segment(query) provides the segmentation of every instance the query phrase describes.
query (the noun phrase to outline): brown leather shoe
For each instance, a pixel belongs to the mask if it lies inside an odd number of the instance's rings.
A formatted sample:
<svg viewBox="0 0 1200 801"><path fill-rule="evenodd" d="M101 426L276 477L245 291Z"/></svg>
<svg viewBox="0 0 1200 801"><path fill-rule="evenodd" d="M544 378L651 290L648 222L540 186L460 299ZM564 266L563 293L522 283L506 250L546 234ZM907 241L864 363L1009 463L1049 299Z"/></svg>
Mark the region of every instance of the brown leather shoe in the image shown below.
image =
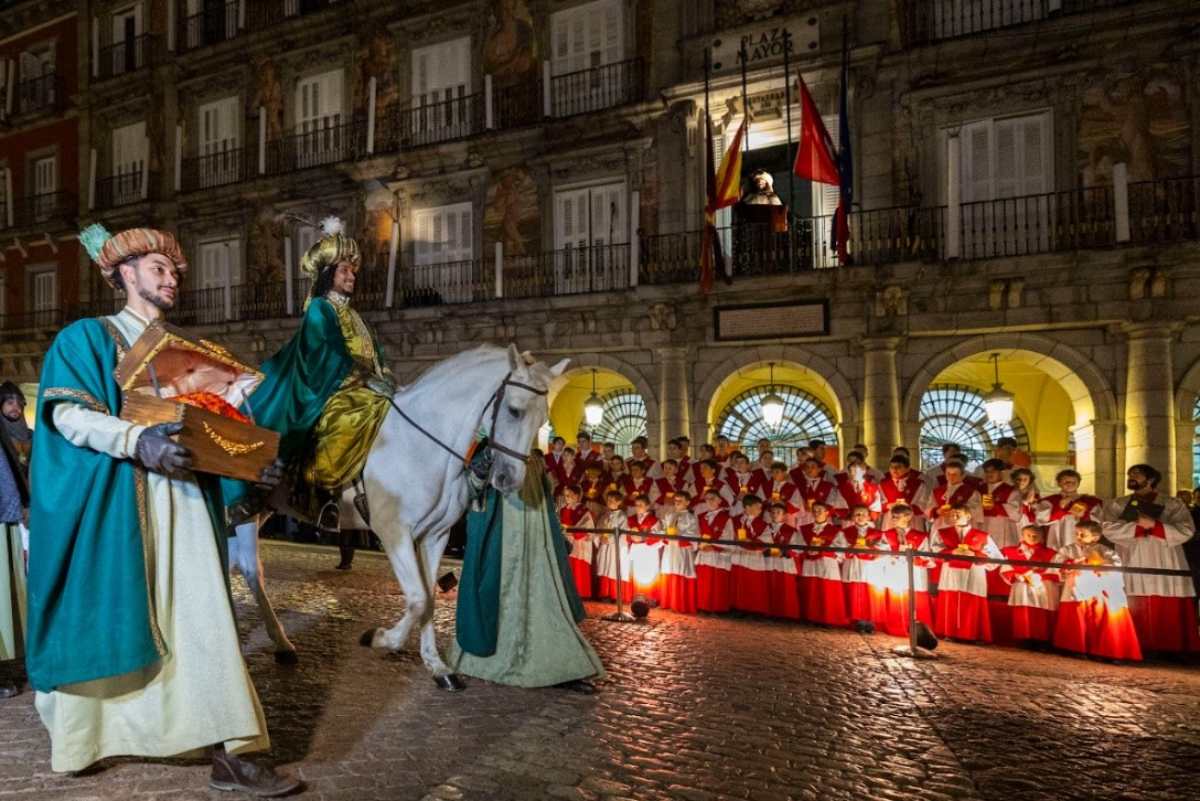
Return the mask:
<svg viewBox="0 0 1200 801"><path fill-rule="evenodd" d="M15 697L21 694L21 688L16 685L0 685L0 699L7 699Z"/></svg>
<svg viewBox="0 0 1200 801"><path fill-rule="evenodd" d="M262 798L272 798L287 795L300 789L301 782L288 776L278 774L271 767L264 767L219 750L214 752L211 777L209 784L211 788L223 791L236 791Z"/></svg>

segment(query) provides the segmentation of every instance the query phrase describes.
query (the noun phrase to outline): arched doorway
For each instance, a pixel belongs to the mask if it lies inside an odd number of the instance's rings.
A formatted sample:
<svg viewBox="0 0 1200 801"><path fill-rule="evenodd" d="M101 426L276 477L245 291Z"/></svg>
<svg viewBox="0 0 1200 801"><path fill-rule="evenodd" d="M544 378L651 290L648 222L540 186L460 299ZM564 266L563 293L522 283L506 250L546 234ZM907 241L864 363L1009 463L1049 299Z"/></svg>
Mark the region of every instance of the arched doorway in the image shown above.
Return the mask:
<svg viewBox="0 0 1200 801"><path fill-rule="evenodd" d="M637 437L647 435L649 421L646 400L631 380L613 370L598 367L594 372L589 368L570 370L552 390L549 408L549 419L544 432L544 444L557 434L573 445L579 432L585 431L591 435L595 443L613 442L619 455L629 456L631 442ZM599 423L590 426L586 421L583 408L594 391L599 399L603 412Z"/></svg>
<svg viewBox="0 0 1200 801"><path fill-rule="evenodd" d="M921 429L919 441L921 465L927 468L940 463L942 459L942 445L947 442L958 444L966 458L968 470L975 471L991 454L998 439L1006 437L1016 438L1020 452L1029 453L1031 447L1028 430L1018 414L1007 424L997 424L988 419L984 405L984 394L970 385L946 383L932 385L922 398L920 415Z"/></svg>

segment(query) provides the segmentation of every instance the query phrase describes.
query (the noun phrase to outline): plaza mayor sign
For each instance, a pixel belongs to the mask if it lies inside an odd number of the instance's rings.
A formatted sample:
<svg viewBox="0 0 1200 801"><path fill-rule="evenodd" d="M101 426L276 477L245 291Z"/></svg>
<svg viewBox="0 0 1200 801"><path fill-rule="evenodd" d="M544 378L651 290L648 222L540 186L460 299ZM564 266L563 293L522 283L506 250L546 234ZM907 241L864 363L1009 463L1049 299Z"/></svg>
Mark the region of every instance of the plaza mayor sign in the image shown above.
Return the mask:
<svg viewBox="0 0 1200 801"><path fill-rule="evenodd" d="M784 60L785 32L790 34L791 49L790 57L794 58L815 52L819 49L819 24L816 16L803 19L793 19L784 24L773 24L753 28L745 32L739 37L726 36L713 39L710 44L712 56L712 71L717 72L740 69L740 52L745 48L747 67L757 67Z"/></svg>

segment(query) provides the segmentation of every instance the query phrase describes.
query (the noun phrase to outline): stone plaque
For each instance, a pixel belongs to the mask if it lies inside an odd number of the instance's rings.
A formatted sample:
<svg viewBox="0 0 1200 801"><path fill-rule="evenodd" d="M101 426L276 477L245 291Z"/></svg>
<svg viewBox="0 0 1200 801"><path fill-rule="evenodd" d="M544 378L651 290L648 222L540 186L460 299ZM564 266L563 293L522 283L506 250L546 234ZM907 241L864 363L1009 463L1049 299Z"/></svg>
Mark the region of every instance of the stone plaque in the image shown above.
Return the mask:
<svg viewBox="0 0 1200 801"><path fill-rule="evenodd" d="M816 53L820 47L819 24L816 16L805 18L791 18L784 22L774 21L760 24L743 32L740 36L734 33L717 37L710 41L713 73L719 73L741 69L740 55L743 45L747 53L747 69L759 68L784 59L784 30L791 34L791 49L790 58L795 59Z"/></svg>
<svg viewBox="0 0 1200 801"><path fill-rule="evenodd" d="M828 301L772 303L714 307L714 336L716 341L736 341L774 339L790 337L829 335L829 310Z"/></svg>

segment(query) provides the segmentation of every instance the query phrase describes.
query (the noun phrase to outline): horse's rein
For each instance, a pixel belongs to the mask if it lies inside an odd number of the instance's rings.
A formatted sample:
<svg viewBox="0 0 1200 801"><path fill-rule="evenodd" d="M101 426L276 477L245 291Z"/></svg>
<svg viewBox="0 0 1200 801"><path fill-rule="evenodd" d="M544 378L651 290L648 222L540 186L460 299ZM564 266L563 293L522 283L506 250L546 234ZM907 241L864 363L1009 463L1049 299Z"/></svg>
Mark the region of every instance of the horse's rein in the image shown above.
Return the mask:
<svg viewBox="0 0 1200 801"><path fill-rule="evenodd" d="M469 448L467 454L463 456L423 427L403 411L392 396L388 400L400 417L420 433L461 462L465 471L475 453L474 444ZM508 386L513 386L540 396L548 396L548 390L541 390L526 384L511 379L512 371L508 372L497 390L493 394L487 404L492 406L492 411L489 432L494 433L501 403ZM523 454L490 438L485 447L522 460L526 459L529 454Z"/></svg>

